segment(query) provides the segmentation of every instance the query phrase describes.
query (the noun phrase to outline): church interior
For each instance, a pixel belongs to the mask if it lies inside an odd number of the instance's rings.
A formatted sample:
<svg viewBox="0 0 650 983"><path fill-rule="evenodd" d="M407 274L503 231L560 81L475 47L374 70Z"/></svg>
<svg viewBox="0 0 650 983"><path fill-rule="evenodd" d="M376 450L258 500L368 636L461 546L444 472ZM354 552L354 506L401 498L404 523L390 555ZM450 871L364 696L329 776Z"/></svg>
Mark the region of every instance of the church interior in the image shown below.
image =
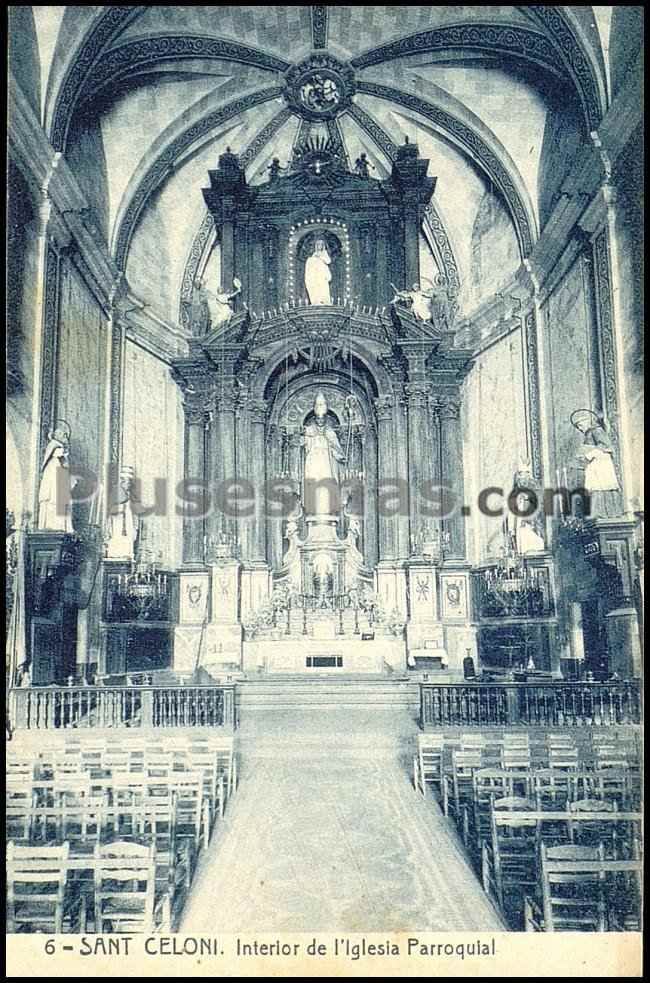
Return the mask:
<svg viewBox="0 0 650 983"><path fill-rule="evenodd" d="M643 611L642 7L535 5L515 6L15 5L9 8L7 324L7 923L9 932L425 931L637 931L640 917L640 719Z"/></svg>

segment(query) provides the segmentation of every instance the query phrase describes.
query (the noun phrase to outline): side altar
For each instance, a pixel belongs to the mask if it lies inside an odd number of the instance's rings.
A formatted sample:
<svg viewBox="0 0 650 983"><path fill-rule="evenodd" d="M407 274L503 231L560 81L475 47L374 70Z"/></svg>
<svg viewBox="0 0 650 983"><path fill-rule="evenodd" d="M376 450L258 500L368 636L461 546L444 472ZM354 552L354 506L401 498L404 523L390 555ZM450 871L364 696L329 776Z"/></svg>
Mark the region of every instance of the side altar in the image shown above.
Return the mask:
<svg viewBox="0 0 650 983"><path fill-rule="evenodd" d="M458 516L441 514L439 488L446 485L462 500L463 474L459 387L470 364L470 352L454 345L454 299L440 276L434 290L420 289L419 244L424 212L437 185L414 143L399 147L388 180L373 180L363 168L351 173L333 145L322 141L297 148L291 165L251 188L235 154L223 153L203 195L214 218L221 254L221 283L208 288L202 279L196 288L204 297L205 318L194 321L188 356L173 361L173 376L182 391L185 416L185 478L190 492L183 520L183 566L179 573L180 609L174 644L174 667L187 670L193 663L249 671L405 671L422 652L435 665L458 673L473 642L463 526ZM453 575L464 602L446 619L440 600L445 569ZM430 596L422 604L422 578L430 584ZM429 548L432 541L445 544L444 555Z"/></svg>

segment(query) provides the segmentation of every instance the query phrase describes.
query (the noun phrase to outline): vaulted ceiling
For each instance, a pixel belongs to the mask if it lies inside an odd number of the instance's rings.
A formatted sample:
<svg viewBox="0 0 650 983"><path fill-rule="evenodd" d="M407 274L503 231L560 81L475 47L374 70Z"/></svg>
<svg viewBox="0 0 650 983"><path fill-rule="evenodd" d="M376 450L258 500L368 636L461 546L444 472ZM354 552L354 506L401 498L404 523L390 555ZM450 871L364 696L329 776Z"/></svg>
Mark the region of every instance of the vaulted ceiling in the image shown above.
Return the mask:
<svg viewBox="0 0 650 983"><path fill-rule="evenodd" d="M517 267L543 228L577 147L597 128L631 52L615 41L628 28L623 7L558 6L325 6L114 6L13 6L10 63L56 149L63 151L92 206L95 222L129 281L167 318L176 319L187 258L203 246L206 232L202 185L227 145L244 160L249 182L265 181L270 159L289 160L295 144L318 132L338 143L352 164L364 150L378 178L387 175L396 146L408 137L430 161L429 172L438 178L430 229L452 258L461 281L463 306L468 310ZM326 124L307 121L287 102L287 72L315 52L333 56L351 70L354 91L349 106ZM499 233L488 250L481 247L481 234L488 226Z"/></svg>

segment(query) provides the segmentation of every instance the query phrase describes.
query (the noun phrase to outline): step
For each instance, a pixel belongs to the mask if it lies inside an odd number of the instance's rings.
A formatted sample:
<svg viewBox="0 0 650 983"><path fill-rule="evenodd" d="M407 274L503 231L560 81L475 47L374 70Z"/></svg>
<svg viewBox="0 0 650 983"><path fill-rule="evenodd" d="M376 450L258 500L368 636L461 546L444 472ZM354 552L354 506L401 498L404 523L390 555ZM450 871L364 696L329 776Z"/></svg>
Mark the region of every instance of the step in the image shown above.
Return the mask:
<svg viewBox="0 0 650 983"><path fill-rule="evenodd" d="M299 676L242 680L237 688L237 707L241 710L260 708L323 707L352 706L357 708L387 706L408 708L416 711L419 707L419 687L407 679L390 680L385 677L361 678L323 676L307 677Z"/></svg>

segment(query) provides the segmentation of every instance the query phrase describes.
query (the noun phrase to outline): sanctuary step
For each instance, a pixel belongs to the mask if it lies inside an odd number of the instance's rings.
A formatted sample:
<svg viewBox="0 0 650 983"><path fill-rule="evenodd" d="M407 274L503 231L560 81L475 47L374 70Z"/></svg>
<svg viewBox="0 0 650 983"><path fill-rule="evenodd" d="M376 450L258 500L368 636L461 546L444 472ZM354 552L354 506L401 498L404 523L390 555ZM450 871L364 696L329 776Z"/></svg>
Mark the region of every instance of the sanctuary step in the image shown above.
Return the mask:
<svg viewBox="0 0 650 983"><path fill-rule="evenodd" d="M315 673L308 676L304 674L250 677L238 681L236 705L240 715L250 710L271 708L280 709L308 707L336 707L341 706L363 708L404 707L415 715L419 710L419 684L403 676L392 678L382 675L356 674L332 676Z"/></svg>

